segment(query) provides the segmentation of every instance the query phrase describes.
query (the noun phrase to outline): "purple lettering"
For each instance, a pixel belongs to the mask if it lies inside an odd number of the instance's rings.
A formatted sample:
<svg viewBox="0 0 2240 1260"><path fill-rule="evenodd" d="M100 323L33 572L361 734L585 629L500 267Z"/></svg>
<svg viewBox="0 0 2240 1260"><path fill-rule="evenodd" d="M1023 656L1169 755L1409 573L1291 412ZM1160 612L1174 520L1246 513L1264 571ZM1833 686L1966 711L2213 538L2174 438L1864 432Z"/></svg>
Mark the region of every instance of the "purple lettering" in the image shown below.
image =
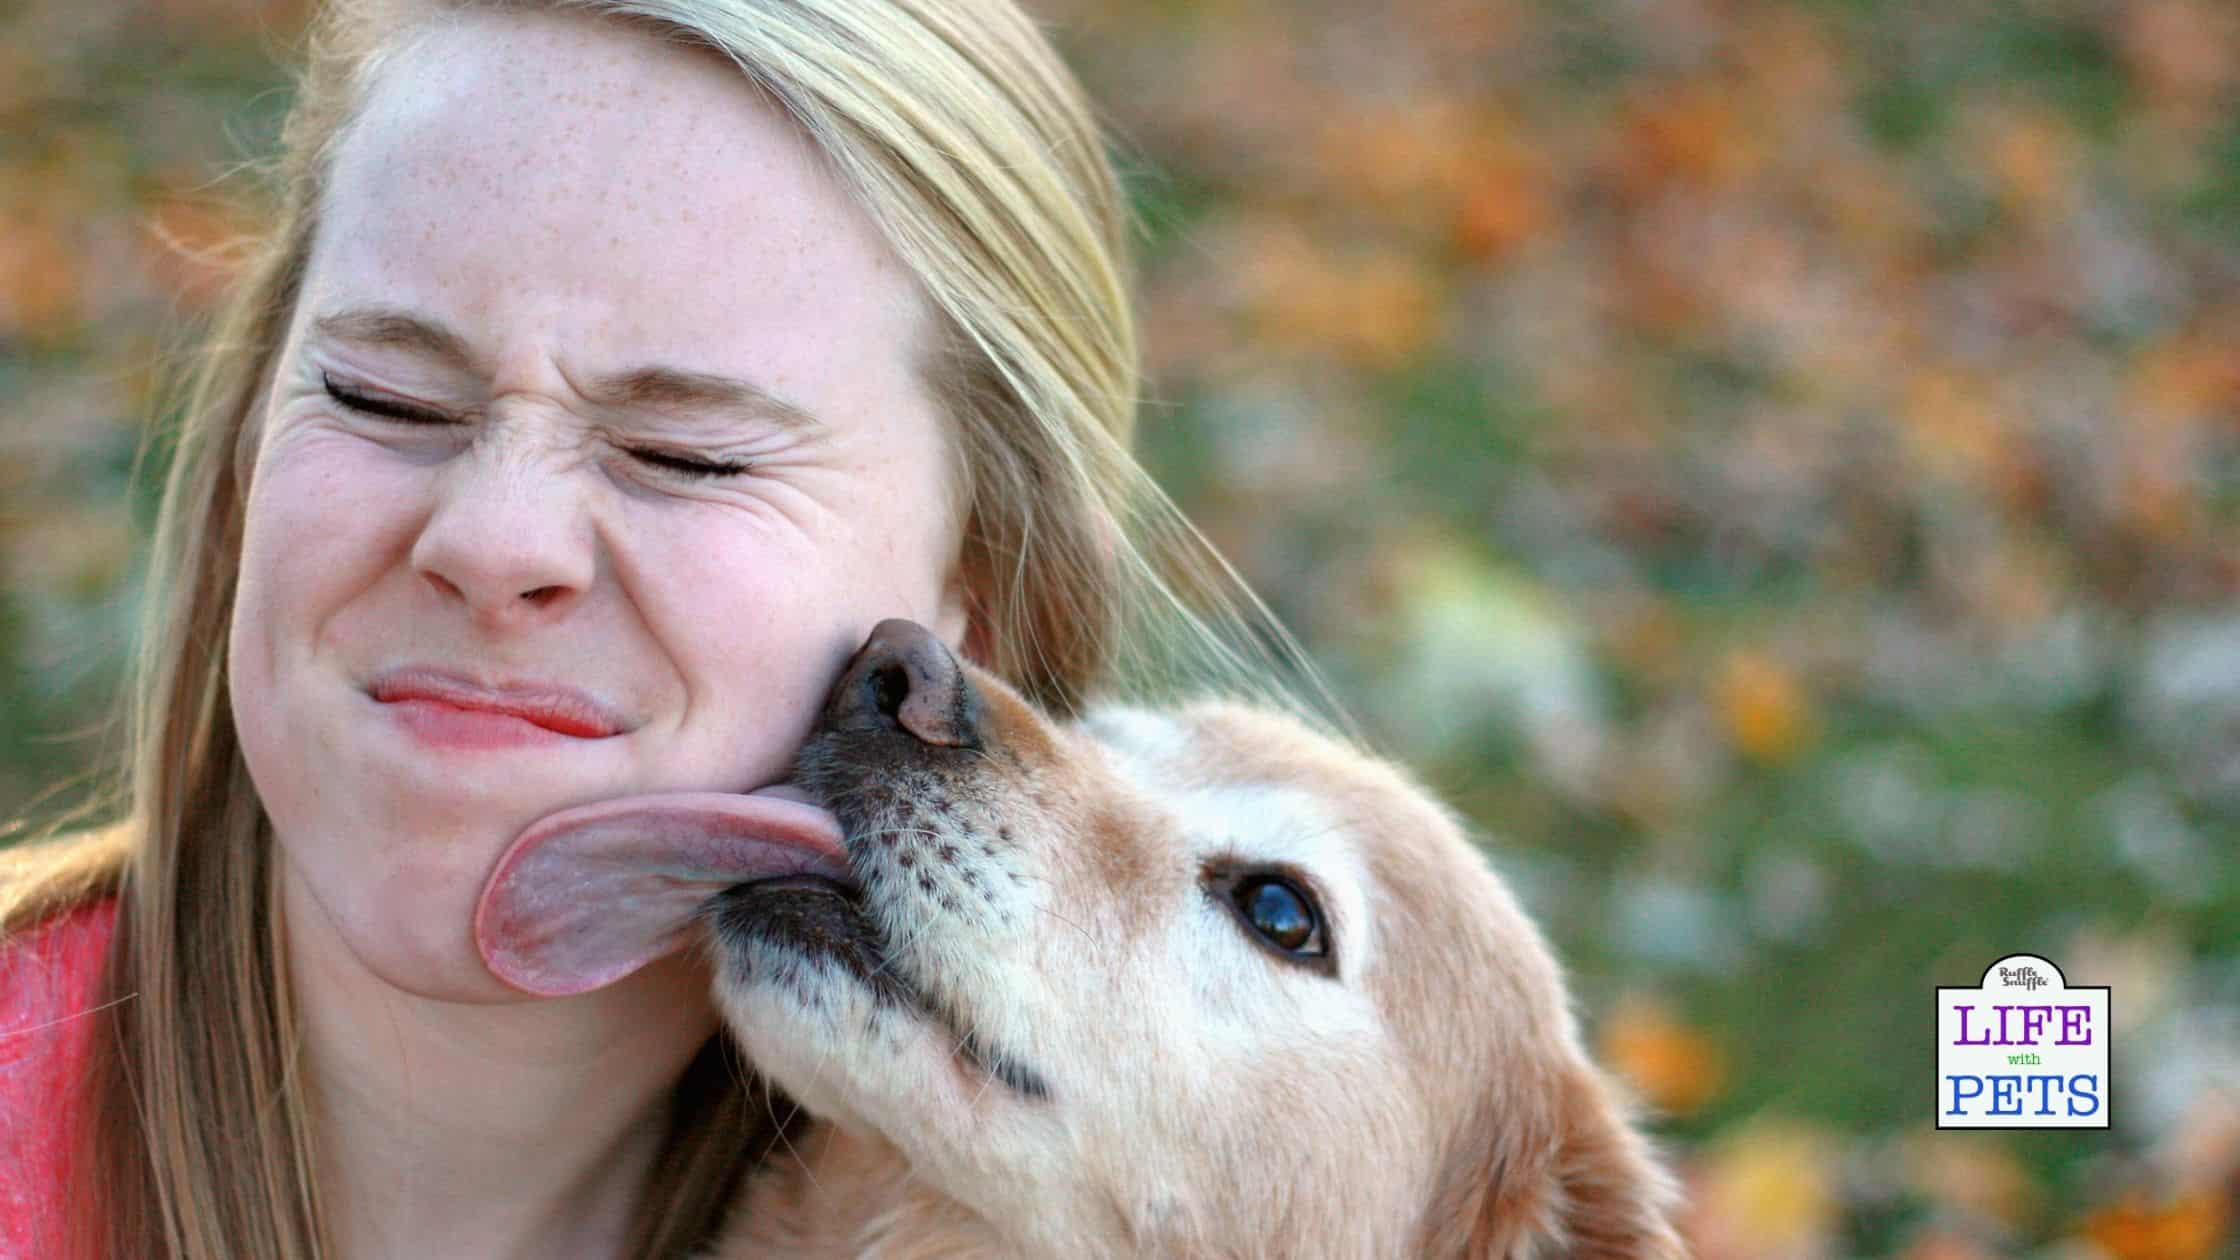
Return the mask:
<svg viewBox="0 0 2240 1260"><path fill-rule="evenodd" d="M1986 1045L1991 1044L1988 1033L1978 1037L1970 1037L1969 1032L1969 1018L1974 1006L1962 1004L1954 1008L1958 1015L1959 1025L1959 1034L1954 1043L1958 1045Z"/></svg>
<svg viewBox="0 0 2240 1260"><path fill-rule="evenodd" d="M1996 1020L1979 1023L1973 1018L1974 1005L1956 1003L1957 1031L1953 1045L1986 1046L2034 1046L2045 1044L2052 1033L2054 1045L2093 1045L2092 1007L2081 1005L2049 1005L1995 1004L1990 1008Z"/></svg>
<svg viewBox="0 0 2240 1260"><path fill-rule="evenodd" d="M2034 1021L2032 1017L2038 1008L2006 1004L2002 1004L1994 1007L1999 1016L1999 1036L1993 1044L2002 1045L2026 1045L2033 1044L2029 1031ZM2017 1036L2014 1025L2017 1011L2021 1013L2022 1036Z"/></svg>
<svg viewBox="0 0 2240 1260"><path fill-rule="evenodd" d="M2037 1044L2042 1033L2052 1014L2050 1009L2043 1006L2032 1005L2018 1008L2022 1015L2024 1041L2020 1044L2033 1045Z"/></svg>
<svg viewBox="0 0 2240 1260"><path fill-rule="evenodd" d="M2058 1008L2061 1013L2061 1033L2056 1045L2091 1045L2093 1038L2090 1022L2091 1007L2078 1005L2066 1005Z"/></svg>

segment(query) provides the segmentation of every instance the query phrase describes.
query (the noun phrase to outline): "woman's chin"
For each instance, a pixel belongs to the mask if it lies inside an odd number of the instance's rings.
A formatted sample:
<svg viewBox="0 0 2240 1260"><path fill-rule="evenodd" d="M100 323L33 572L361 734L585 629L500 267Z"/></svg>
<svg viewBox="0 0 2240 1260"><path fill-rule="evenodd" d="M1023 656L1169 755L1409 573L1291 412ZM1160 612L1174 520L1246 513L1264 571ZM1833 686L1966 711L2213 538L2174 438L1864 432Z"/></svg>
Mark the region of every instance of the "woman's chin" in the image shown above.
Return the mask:
<svg viewBox="0 0 2240 1260"><path fill-rule="evenodd" d="M382 886L351 890L329 899L295 866L283 870L283 903L289 967L296 972L299 993L306 979L342 993L384 993L446 1003L493 1006L541 1003L559 1007L644 1006L643 1019L673 1019L682 1011L701 1011L713 1026L710 967L700 951L686 947L594 991L563 997L539 996L508 985L490 971L475 944L471 925L483 878L482 869L413 879L410 866L400 866Z"/></svg>
<svg viewBox="0 0 2240 1260"><path fill-rule="evenodd" d="M289 965L298 971L298 984L307 978L356 990L376 986L431 1000L486 1003L531 1000L490 974L475 948L469 926L487 860L477 864L417 863L407 857L393 864L383 879L370 885L342 877L341 863L323 873L316 862L291 861L282 844L282 902Z"/></svg>

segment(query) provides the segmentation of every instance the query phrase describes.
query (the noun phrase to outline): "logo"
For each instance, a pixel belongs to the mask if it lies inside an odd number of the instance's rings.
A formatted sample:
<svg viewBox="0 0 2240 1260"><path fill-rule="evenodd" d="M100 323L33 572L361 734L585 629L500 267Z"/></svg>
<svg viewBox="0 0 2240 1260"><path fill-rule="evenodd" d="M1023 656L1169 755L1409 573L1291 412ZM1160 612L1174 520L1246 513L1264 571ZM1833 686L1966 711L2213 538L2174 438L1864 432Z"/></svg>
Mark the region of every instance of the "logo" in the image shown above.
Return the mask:
<svg viewBox="0 0 2240 1260"><path fill-rule="evenodd" d="M2110 991L2107 986L2069 988L2058 966L2039 956L2012 954L1987 968L1978 987L1948 986L1938 988L1938 1128L2058 1129L2110 1127L2108 1100Z"/></svg>

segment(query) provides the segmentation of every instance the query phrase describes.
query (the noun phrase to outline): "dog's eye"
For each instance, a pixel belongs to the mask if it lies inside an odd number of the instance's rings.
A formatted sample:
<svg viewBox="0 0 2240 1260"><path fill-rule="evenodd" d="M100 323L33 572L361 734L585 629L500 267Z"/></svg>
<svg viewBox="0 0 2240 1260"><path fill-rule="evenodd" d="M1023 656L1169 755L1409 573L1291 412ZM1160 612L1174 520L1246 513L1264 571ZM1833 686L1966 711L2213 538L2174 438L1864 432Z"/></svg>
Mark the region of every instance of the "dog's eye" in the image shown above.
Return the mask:
<svg viewBox="0 0 2240 1260"><path fill-rule="evenodd" d="M1225 855L1208 860L1201 869L1201 885L1207 896L1245 932L1252 943L1280 960L1333 980L1339 978L1329 923L1318 901L1316 882L1303 872L1282 864L1267 864Z"/></svg>
<svg viewBox="0 0 2240 1260"><path fill-rule="evenodd" d="M1239 881L1233 893L1234 902L1249 926L1272 945L1286 953L1303 957L1320 957L1328 953L1318 910L1307 893L1283 878L1260 875Z"/></svg>

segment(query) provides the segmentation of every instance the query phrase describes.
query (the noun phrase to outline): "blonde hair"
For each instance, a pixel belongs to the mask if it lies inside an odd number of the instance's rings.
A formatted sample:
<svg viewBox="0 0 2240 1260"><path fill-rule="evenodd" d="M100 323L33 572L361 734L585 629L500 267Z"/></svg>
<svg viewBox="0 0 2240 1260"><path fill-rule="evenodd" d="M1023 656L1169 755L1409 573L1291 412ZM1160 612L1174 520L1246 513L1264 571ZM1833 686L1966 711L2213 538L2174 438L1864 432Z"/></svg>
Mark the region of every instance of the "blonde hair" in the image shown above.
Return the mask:
<svg viewBox="0 0 2240 1260"><path fill-rule="evenodd" d="M294 1043L267 828L229 717L224 663L261 398L297 300L333 153L368 85L414 30L447 11L562 10L618 20L725 55L802 129L910 267L945 333L927 375L945 406L965 514L960 562L974 595L973 654L1047 709L1068 714L1094 690L1220 689L1298 705L1299 659L1289 640L1141 471L1129 451L1138 390L1137 343L1126 270L1128 218L1095 122L1075 83L1029 18L1004 0L344 0L319 19L276 169L280 205L220 314L189 394L157 521L141 641L127 699L129 818L103 840L0 857L0 931L115 889L122 897L104 984L116 1036L94 1039L77 1210L89 1254L294 1258L317 1254L323 1238L305 1105L293 1072ZM668 1150L639 1212L632 1254L672 1256L704 1242L759 1149L744 1141L768 1106L713 1043L680 1086Z"/></svg>

